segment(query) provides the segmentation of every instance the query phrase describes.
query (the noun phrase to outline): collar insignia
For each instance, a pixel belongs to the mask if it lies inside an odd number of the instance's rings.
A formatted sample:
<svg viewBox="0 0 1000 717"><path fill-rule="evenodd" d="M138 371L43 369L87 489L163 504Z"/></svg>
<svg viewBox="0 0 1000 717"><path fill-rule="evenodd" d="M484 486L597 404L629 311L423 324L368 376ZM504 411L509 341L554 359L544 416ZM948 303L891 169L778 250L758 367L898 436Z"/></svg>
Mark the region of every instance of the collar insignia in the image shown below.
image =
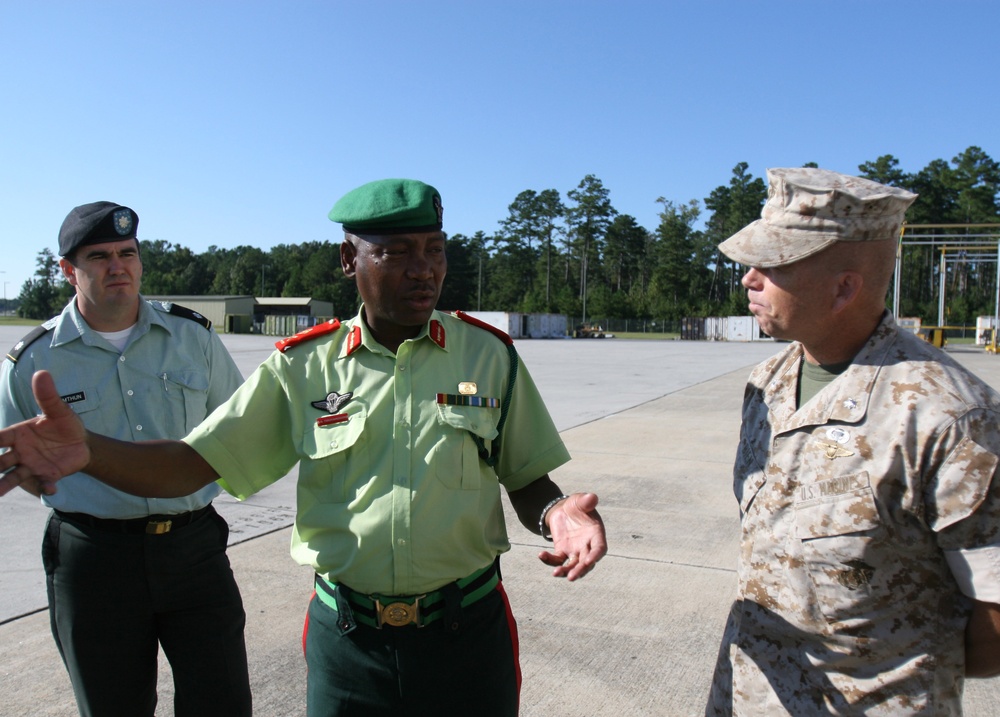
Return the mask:
<svg viewBox="0 0 1000 717"><path fill-rule="evenodd" d="M355 325L348 336L346 346L346 351L345 355L350 355L359 348L361 347L362 343L361 329L359 325Z"/></svg>
<svg viewBox="0 0 1000 717"><path fill-rule="evenodd" d="M431 340L441 348L444 349L446 345L446 339L445 330L442 324L435 319L430 322L429 333Z"/></svg>

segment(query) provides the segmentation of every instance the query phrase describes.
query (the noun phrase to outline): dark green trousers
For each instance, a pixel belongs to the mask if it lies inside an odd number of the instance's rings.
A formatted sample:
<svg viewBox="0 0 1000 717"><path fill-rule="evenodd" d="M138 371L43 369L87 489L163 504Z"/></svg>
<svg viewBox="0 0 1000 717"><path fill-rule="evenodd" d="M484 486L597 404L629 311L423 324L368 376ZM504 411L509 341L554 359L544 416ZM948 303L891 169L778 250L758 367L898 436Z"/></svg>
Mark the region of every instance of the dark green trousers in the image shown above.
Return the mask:
<svg viewBox="0 0 1000 717"><path fill-rule="evenodd" d="M157 654L160 645L171 665L175 689L174 714L178 717L226 716L249 717L252 711L244 637L245 613L226 553L229 526L212 508L196 521L164 535L122 534L85 526L52 513L43 542L43 560L46 572L52 632L69 674L82 717L153 717L156 706Z"/></svg>
<svg viewBox="0 0 1000 717"><path fill-rule="evenodd" d="M477 717L513 717L517 716L520 684L516 627L501 583L496 590L472 605L461 608L459 617L438 620L424 627L385 627L380 630L361 624L344 634L338 626L338 613L314 597L309 606L303 638L308 671L308 717L458 717L471 714Z"/></svg>

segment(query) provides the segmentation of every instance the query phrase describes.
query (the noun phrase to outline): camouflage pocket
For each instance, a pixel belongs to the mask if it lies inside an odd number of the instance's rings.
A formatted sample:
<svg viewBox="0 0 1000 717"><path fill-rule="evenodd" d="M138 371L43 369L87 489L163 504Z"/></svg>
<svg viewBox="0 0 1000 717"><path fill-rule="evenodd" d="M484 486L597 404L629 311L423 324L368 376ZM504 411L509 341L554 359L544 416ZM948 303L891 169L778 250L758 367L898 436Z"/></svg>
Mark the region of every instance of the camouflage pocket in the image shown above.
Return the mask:
<svg viewBox="0 0 1000 717"><path fill-rule="evenodd" d="M1000 460L996 455L970 438L964 436L950 453L938 471L927 499L927 520L934 532L940 532L973 514L983 503L989 491Z"/></svg>
<svg viewBox="0 0 1000 717"><path fill-rule="evenodd" d="M850 619L868 611L872 599L883 593L876 589L878 584L884 584L891 562L881 552L887 544L874 495L867 473L831 478L817 483L804 495L815 496L795 503L795 540L790 548L801 550L800 560L795 561L808 576L808 581L799 588L815 592L815 606L830 622Z"/></svg>

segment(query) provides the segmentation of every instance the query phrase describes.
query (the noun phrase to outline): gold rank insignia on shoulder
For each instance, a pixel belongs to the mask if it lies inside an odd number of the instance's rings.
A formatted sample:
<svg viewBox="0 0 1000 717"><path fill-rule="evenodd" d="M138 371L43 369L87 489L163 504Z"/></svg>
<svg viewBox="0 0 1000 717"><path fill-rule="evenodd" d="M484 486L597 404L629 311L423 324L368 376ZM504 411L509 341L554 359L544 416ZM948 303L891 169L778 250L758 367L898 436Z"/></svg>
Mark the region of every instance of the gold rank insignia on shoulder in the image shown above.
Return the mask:
<svg viewBox="0 0 1000 717"><path fill-rule="evenodd" d="M475 395L478 390L477 384L475 382L467 381L463 381L458 384L458 391L460 395Z"/></svg>

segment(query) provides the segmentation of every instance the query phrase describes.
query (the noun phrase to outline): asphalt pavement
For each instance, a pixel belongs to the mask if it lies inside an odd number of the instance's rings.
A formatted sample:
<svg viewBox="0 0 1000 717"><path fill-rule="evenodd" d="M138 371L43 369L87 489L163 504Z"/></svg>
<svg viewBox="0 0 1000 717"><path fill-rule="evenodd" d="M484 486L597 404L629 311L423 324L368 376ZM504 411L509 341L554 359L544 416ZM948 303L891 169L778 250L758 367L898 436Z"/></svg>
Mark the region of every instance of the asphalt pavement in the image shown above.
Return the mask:
<svg viewBox="0 0 1000 717"><path fill-rule="evenodd" d="M738 435L740 405L749 368L780 348L771 342L739 343L597 339L519 341L518 346L574 459L552 475L566 492L589 490L599 494L610 545L608 555L590 575L575 584L554 578L536 556L547 544L522 528L505 503L513 550L502 558L505 582L519 627L523 680L522 717L628 717L701 715L723 626L735 590L739 516L731 488L731 468ZM313 576L287 555L294 504L294 476L241 503L224 496L215 502L232 527L229 555L247 608L247 639L256 714L265 717L305 715L305 667L299 639ZM0 717L76 715L68 680L49 632L39 548L47 511L26 493L0 498L0 662ZM271 351L273 339L259 336L222 336L245 376ZM1000 680L968 682L964 707L969 717L993 716L1000 701ZM970 347L955 347L953 354L996 388L1000 388L1000 359ZM161 657L159 714L173 714L169 666ZM0 347L11 347L25 330L0 326Z"/></svg>

